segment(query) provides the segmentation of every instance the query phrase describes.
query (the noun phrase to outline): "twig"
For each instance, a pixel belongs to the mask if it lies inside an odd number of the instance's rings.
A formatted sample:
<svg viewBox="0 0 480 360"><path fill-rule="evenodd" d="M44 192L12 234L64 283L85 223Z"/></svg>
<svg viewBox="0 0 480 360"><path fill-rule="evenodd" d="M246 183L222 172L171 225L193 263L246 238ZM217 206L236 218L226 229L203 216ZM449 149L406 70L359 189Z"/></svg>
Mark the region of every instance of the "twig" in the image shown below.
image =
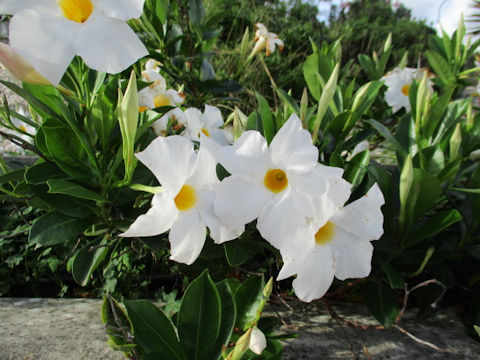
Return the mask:
<svg viewBox="0 0 480 360"><path fill-rule="evenodd" d="M420 339L412 334L406 330L395 324L393 326L397 329L402 333L406 335L418 343L424 345L433 349L437 351L447 353L452 353L449 350L440 348L437 346L433 344L426 341Z"/></svg>
<svg viewBox="0 0 480 360"><path fill-rule="evenodd" d="M26 150L32 151L33 152L45 160L47 160L47 159L41 151L34 146L29 143L21 138L17 136L0 131L0 135L7 139L16 145L20 146L21 147Z"/></svg>

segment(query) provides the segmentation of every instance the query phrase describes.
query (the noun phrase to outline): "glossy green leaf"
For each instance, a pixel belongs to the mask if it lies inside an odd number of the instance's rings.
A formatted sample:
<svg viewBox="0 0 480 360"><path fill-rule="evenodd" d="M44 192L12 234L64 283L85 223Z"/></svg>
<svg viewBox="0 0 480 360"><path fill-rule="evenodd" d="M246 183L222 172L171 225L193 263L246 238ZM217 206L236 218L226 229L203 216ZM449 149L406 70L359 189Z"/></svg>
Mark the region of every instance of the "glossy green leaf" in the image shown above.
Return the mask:
<svg viewBox="0 0 480 360"><path fill-rule="evenodd" d="M245 330L244 327L254 320L256 317L258 308L263 298L263 291L265 284L262 277L258 276L250 278L240 285L235 294L235 302L237 306L236 326Z"/></svg>
<svg viewBox="0 0 480 360"><path fill-rule="evenodd" d="M177 325L180 342L185 354L186 358L190 360L198 360L211 359L212 354L217 353L215 346L219 334L221 322L221 299L218 291L209 274L207 269L201 275L191 282L187 288L183 297L177 320Z"/></svg>
<svg viewBox="0 0 480 360"><path fill-rule="evenodd" d="M72 274L75 281L82 286L86 286L94 270L98 267L108 254L109 250L108 244L106 240L90 243L81 249L75 256L72 266Z"/></svg>
<svg viewBox="0 0 480 360"><path fill-rule="evenodd" d="M249 253L244 243L240 240L234 241L228 241L223 244L226 258L230 266L238 266L246 262L249 258Z"/></svg>
<svg viewBox="0 0 480 360"><path fill-rule="evenodd" d="M375 120L372 119L364 121L369 124L381 135L394 147L395 151L403 157L407 154L406 150L402 145L391 133L389 129L382 124Z"/></svg>
<svg viewBox="0 0 480 360"><path fill-rule="evenodd" d="M405 287L405 282L403 278L399 272L393 267L386 263L380 260L381 266L388 279L390 283L390 287L393 289L404 289Z"/></svg>
<svg viewBox="0 0 480 360"><path fill-rule="evenodd" d="M28 184L40 184L44 183L48 180L57 178L64 179L70 177L62 171L54 162L42 162L31 167L26 170L25 175L25 179Z"/></svg>
<svg viewBox="0 0 480 360"><path fill-rule="evenodd" d="M124 302L128 315L133 327L135 341L148 353L155 352L162 355L158 359L172 360L177 359L186 359L182 352L181 346L177 337L173 324L164 313L149 301L141 300L136 300L132 301L126 300Z"/></svg>
<svg viewBox="0 0 480 360"><path fill-rule="evenodd" d="M133 334L133 329L130 321L128 318L124 308L112 297L108 296L104 296L104 301L102 305L101 316L102 323L105 327L105 331L109 337L108 343L111 348L128 353L137 346L128 337L129 334Z"/></svg>
<svg viewBox="0 0 480 360"><path fill-rule="evenodd" d="M427 50L425 54L429 63L432 68L444 85L454 84L456 82L456 78L446 60L438 53L431 50Z"/></svg>
<svg viewBox="0 0 480 360"><path fill-rule="evenodd" d="M219 294L221 301L221 320L219 332L214 346L214 350L213 354L212 359L216 359L220 358L221 352L223 346L227 346L230 338L233 331L235 322L236 314L236 307L232 291L227 280L226 279L216 284L215 284Z"/></svg>
<svg viewBox="0 0 480 360"><path fill-rule="evenodd" d="M399 190L400 204L400 210L399 221L401 226L404 227L407 223L408 218L411 213L411 209L414 207L417 194L411 194L411 190L413 186L414 179L413 170L413 165L412 160L410 155L408 155L404 163L400 176Z"/></svg>
<svg viewBox="0 0 480 360"><path fill-rule="evenodd" d="M259 107L258 112L261 118L263 131L263 134L268 143L270 143L276 133L275 129L274 118L272 113L265 98L261 94L256 93L257 102Z"/></svg>
<svg viewBox="0 0 480 360"><path fill-rule="evenodd" d="M279 88L275 88L275 90L279 96L284 102L286 104L298 115L300 115L300 108L296 101L287 93L283 90Z"/></svg>
<svg viewBox="0 0 480 360"><path fill-rule="evenodd" d="M10 182L14 182L16 181L23 180L24 176L25 173L27 169L19 169L11 171L0 175L0 184Z"/></svg>
<svg viewBox="0 0 480 360"><path fill-rule="evenodd" d="M199 25L201 24L205 16L205 10L203 6L202 0L189 0L188 5L188 16L192 24Z"/></svg>
<svg viewBox="0 0 480 360"><path fill-rule="evenodd" d="M362 86L355 94L351 111L356 112L357 118L360 117L367 112L372 105L375 100L377 96L379 91L383 85L383 82L377 81L372 81Z"/></svg>
<svg viewBox="0 0 480 360"><path fill-rule="evenodd" d="M459 221L463 218L461 214L455 209L445 210L439 211L429 218L414 231L413 236L409 237L407 242L407 246L411 246L415 245L423 240L433 236L438 233L442 231L451 225Z"/></svg>
<svg viewBox="0 0 480 360"><path fill-rule="evenodd" d="M71 240L84 231L93 223L90 219L82 219L74 218L55 212L51 212L38 218L33 223L29 235L29 242L34 243L40 246L49 246L61 243L65 243Z"/></svg>
<svg viewBox="0 0 480 360"><path fill-rule="evenodd" d="M104 197L98 194L79 185L69 181L57 179L47 180L47 184L49 188L49 193L56 194L63 194L71 196L77 198L95 201L104 202L109 202Z"/></svg>
<svg viewBox="0 0 480 360"><path fill-rule="evenodd" d="M334 97L336 90L339 72L340 66L341 65L337 64L334 69L323 89L321 93L318 105L317 111L317 115L313 126L312 137L315 143L317 138L323 119Z"/></svg>
<svg viewBox="0 0 480 360"><path fill-rule="evenodd" d="M383 326L387 328L394 324L400 310L398 304L396 295L391 289L383 284L368 283L365 287L365 302L369 311Z"/></svg>
<svg viewBox="0 0 480 360"><path fill-rule="evenodd" d="M351 183L353 188L357 187L362 181L365 175L367 170L367 166L369 165L370 158L370 154L369 150L365 150L355 155L348 164L345 170L344 179Z"/></svg>

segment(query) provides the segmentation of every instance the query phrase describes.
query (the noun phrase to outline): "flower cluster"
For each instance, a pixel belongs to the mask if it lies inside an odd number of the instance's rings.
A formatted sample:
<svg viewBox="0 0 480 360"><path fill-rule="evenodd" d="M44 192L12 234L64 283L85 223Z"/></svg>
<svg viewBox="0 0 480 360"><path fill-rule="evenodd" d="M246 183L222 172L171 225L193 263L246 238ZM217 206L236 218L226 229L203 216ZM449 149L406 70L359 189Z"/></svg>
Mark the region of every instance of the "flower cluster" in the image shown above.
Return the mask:
<svg viewBox="0 0 480 360"><path fill-rule="evenodd" d="M218 244L235 239L242 234L247 224L255 220L257 228L263 238L280 251L284 264L277 279L298 275L292 284L298 297L307 302L324 295L335 277L342 279L368 276L373 248L369 241L379 238L383 232L383 218L380 208L384 202L380 189L375 184L364 197L344 206L350 195L350 184L342 178L343 169L318 164L318 150L312 143L310 133L302 128L300 119L293 114L275 136L269 146L263 136L257 131L246 131L232 145L220 146L203 132L199 130L200 150L196 152L191 141L182 136L158 137L142 152L137 155L138 159L151 170L162 186L163 191L153 196L151 209L133 223L123 236L151 236L163 233L170 229L171 259L188 264L193 263L199 255L205 242L207 226L214 242ZM220 182L215 174L217 161L231 174Z"/></svg>
<svg viewBox="0 0 480 360"><path fill-rule="evenodd" d="M433 76L425 69L419 69L404 67L406 68L396 68L382 77L382 79L388 88L385 94L385 100L392 108L393 112L398 112L403 106L408 113L411 109L409 98L410 88L414 80L415 81L420 82L425 72L429 78L427 83L431 92L433 92L433 84L430 78Z"/></svg>

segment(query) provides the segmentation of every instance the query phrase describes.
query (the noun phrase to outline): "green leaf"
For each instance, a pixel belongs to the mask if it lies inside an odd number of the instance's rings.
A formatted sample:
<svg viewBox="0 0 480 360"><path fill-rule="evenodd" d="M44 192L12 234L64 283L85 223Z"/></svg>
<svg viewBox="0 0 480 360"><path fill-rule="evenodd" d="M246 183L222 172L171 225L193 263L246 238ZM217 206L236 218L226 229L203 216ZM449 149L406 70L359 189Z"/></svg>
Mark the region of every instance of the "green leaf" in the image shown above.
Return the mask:
<svg viewBox="0 0 480 360"><path fill-rule="evenodd" d="M410 155L407 155L400 176L399 190L400 204L400 208L399 221L401 226L403 227L407 225L407 221L411 213L411 209L415 206L415 202L417 194L411 194L411 190L414 182L413 167L412 159Z"/></svg>
<svg viewBox="0 0 480 360"><path fill-rule="evenodd" d="M56 178L60 178L64 179L70 177L62 171L54 162L42 162L31 167L26 170L25 175L25 179L28 184L32 184L36 185L44 183L49 180Z"/></svg>
<svg viewBox="0 0 480 360"><path fill-rule="evenodd" d="M317 138L324 116L330 106L336 91L338 77L340 66L340 64L337 64L334 69L328 81L325 85L321 93L318 105L317 116L313 126L312 137L315 143Z"/></svg>
<svg viewBox="0 0 480 360"><path fill-rule="evenodd" d="M429 238L442 231L451 225L463 219L462 215L455 209L445 210L436 212L435 214L422 224L413 232L413 236L409 237L407 242L407 246L413 246L427 238Z"/></svg>
<svg viewBox="0 0 480 360"><path fill-rule="evenodd" d="M358 57L359 62L362 68L367 75L370 80L377 80L380 78L377 74L376 71L375 66L371 58L364 54L360 54Z"/></svg>
<svg viewBox="0 0 480 360"><path fill-rule="evenodd" d="M275 127L273 115L271 111L265 98L261 94L256 93L256 97L258 102L259 108L258 112L261 118L263 131L263 134L268 144L270 143L273 138L275 134Z"/></svg>
<svg viewBox="0 0 480 360"><path fill-rule="evenodd" d="M168 13L170 4L170 0L155 0L154 3L156 6L156 15L159 21L163 24L164 24L167 18Z"/></svg>
<svg viewBox="0 0 480 360"><path fill-rule="evenodd" d="M221 320L221 301L219 293L209 275L208 270L206 270L190 284L186 290L182 300L177 322L178 331L181 345L188 360L200 360L211 359L212 354L217 353L218 349L215 349L216 342L219 335Z"/></svg>
<svg viewBox="0 0 480 360"><path fill-rule="evenodd" d="M434 206L434 204L438 202L442 194L442 187L440 183L437 178L432 175L421 169L414 169L414 185L415 189L412 191L418 194L413 214L415 220L416 219L424 214L424 212Z"/></svg>
<svg viewBox="0 0 480 360"><path fill-rule="evenodd" d="M158 359L166 360L177 359L185 359L173 325L166 315L149 301L141 300L136 300L132 301L126 300L124 302L128 315L133 327L135 340L144 350L147 353L156 352L162 355Z"/></svg>
<svg viewBox="0 0 480 360"><path fill-rule="evenodd" d="M191 23L197 25L201 24L205 16L205 10L202 3L202 0L189 0L188 5L188 16L190 20Z"/></svg>
<svg viewBox="0 0 480 360"><path fill-rule="evenodd" d="M72 266L72 274L75 281L82 286L86 286L88 284L90 277L93 272L100 264L104 260L107 255L109 251L108 243L105 239L102 241L96 241L89 244L81 249L75 256Z"/></svg>
<svg viewBox="0 0 480 360"><path fill-rule="evenodd" d="M369 150L365 150L355 155L348 164L346 168L344 177L347 181L351 183L353 188L357 187L362 181L365 175L367 170L367 166L369 165L370 158L370 154Z"/></svg>
<svg viewBox="0 0 480 360"><path fill-rule="evenodd" d="M42 216L34 221L30 230L29 237L29 242L34 243L40 246L49 246L61 243L65 243L84 231L92 224L92 219L82 219L74 218L55 212L51 212Z"/></svg>
<svg viewBox="0 0 480 360"><path fill-rule="evenodd" d="M452 72L450 67L446 60L438 53L431 50L427 50L425 54L429 63L432 68L444 85L448 85L455 84L456 80L456 75Z"/></svg>
<svg viewBox="0 0 480 360"><path fill-rule="evenodd" d="M370 283L366 285L365 301L369 311L383 326L387 328L394 324L400 309L399 308L395 293L388 287L383 284Z"/></svg>
<svg viewBox="0 0 480 360"><path fill-rule="evenodd" d="M383 82L378 81L374 81L366 84L361 87L355 94L353 104L351 110L357 114L357 119L367 112L371 106L374 102L377 96L379 91L383 85Z"/></svg>
<svg viewBox="0 0 480 360"><path fill-rule="evenodd" d="M105 330L109 337L108 345L115 350L123 351L128 353L137 345L132 343L131 339L128 340L127 333L132 334L133 330L131 323L123 307L113 298L109 296L105 296L101 311L101 317L102 323L105 327Z"/></svg>
<svg viewBox="0 0 480 360"><path fill-rule="evenodd" d="M406 150L402 145L391 133L389 129L382 124L375 120L372 119L364 121L369 124L392 145L397 152L397 153L403 157L407 154Z"/></svg>
<svg viewBox="0 0 480 360"><path fill-rule="evenodd" d="M234 327L236 315L236 306L234 300L233 294L230 287L227 279L226 279L216 284L217 289L221 300L221 321L220 326L219 333L214 346L214 351L212 359L216 359L220 358L222 347L228 345L229 340L232 334Z"/></svg>
<svg viewBox="0 0 480 360"><path fill-rule="evenodd" d="M249 253L244 243L240 240L234 241L228 241L223 244L226 258L230 266L235 267L233 266L238 266L246 262L249 258Z"/></svg>
<svg viewBox="0 0 480 360"><path fill-rule="evenodd" d="M235 302L237 306L236 326L244 330L246 326L256 318L258 309L263 297L263 291L265 284L262 277L258 276L250 278L240 285L235 294Z"/></svg>
<svg viewBox="0 0 480 360"><path fill-rule="evenodd" d="M388 279L390 283L391 288L394 289L404 289L405 287L405 282L403 278L399 272L394 268L388 264L380 260L381 265L383 270L387 276Z"/></svg>
<svg viewBox="0 0 480 360"><path fill-rule="evenodd" d="M25 172L26 169L18 169L16 170L10 171L1 175L0 176L0 184L10 182L15 182L21 180L23 180Z"/></svg>
<svg viewBox="0 0 480 360"><path fill-rule="evenodd" d="M95 201L106 202L110 201L100 195L81 186L69 181L57 179L47 180L47 183L49 189L48 193L57 194L63 194L71 196L77 198Z"/></svg>
<svg viewBox="0 0 480 360"><path fill-rule="evenodd" d="M445 161L444 154L439 144L422 149L419 153L420 161L422 169L423 169L429 173L435 175L439 174L445 167Z"/></svg>
<svg viewBox="0 0 480 360"><path fill-rule="evenodd" d="M279 96L284 102L286 104L298 115L300 115L300 108L299 106L293 98L287 93L283 90L279 88L275 88L276 91Z"/></svg>

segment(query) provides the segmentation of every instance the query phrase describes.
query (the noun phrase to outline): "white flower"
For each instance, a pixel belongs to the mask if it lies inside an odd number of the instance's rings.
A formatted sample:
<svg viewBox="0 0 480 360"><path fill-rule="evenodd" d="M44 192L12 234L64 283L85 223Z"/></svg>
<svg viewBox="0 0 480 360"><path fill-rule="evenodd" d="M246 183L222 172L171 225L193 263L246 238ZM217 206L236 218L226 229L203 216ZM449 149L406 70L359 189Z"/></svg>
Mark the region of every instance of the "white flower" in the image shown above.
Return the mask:
<svg viewBox="0 0 480 360"><path fill-rule="evenodd" d="M249 345L249 349L254 353L258 355L260 355L266 347L267 346L266 339L266 338L263 332L255 326L256 327L253 327L251 331Z"/></svg>
<svg viewBox="0 0 480 360"><path fill-rule="evenodd" d="M109 73L117 73L125 69L138 59L148 54L148 51L125 21L129 19L139 17L142 13L144 0L3 0L0 4L0 13L14 15L10 23L10 42L15 51L22 56L43 76L55 85L59 83L64 72L75 55L79 55L89 67L96 70Z"/></svg>
<svg viewBox="0 0 480 360"><path fill-rule="evenodd" d="M409 91L414 79L415 80L420 82L426 69L417 69L405 67L404 69L396 68L382 77L382 79L388 88L385 94L385 100L392 108L393 112L400 110L403 106L407 112L411 110L409 99ZM433 91L432 87L433 85L430 79L428 81L428 85L431 91Z"/></svg>
<svg viewBox="0 0 480 360"><path fill-rule="evenodd" d="M148 82L153 82L150 85L140 90L138 95L140 111L144 111L148 109L152 109L164 106L180 106L184 101L184 96L173 89L167 89L166 81L158 71L157 61L151 59L146 62L146 68L142 73L142 80Z"/></svg>
<svg viewBox="0 0 480 360"><path fill-rule="evenodd" d="M277 247L276 240L286 229L298 226L308 216L313 216L313 210L309 199L314 196L320 196L326 189L326 179L341 177L342 170L318 164L318 150L312 143L310 133L302 128L301 121L296 115L292 115L275 136L269 147L258 131L245 131L232 146L217 147L215 157L231 175L223 180L216 189L214 204L215 211L224 224L237 228L257 219L257 227L264 238Z"/></svg>
<svg viewBox="0 0 480 360"><path fill-rule="evenodd" d="M192 140L199 141L202 134L217 144L222 145L230 145L233 141L233 135L227 131L221 128L224 124L221 112L216 106L205 105L205 109L203 113L197 108L189 108L185 110L186 122L186 127L185 136Z"/></svg>
<svg viewBox="0 0 480 360"><path fill-rule="evenodd" d="M276 46L278 46L280 51L282 51L284 47L284 44L282 40L278 38L278 35L274 33L268 32L268 29L264 25L260 23L256 23L255 25L257 28L255 35L255 39L256 43L250 57L266 48L266 56L268 56L275 51Z"/></svg>
<svg viewBox="0 0 480 360"><path fill-rule="evenodd" d="M187 125L186 124L187 118L184 112L180 108L176 108L169 111L152 124L152 126L157 136L166 136L167 127L169 122L171 123L173 129L176 131Z"/></svg>
<svg viewBox="0 0 480 360"><path fill-rule="evenodd" d="M284 264L276 280L281 280L296 274L296 278L293 282L293 288L297 296L302 300L308 302L323 296L327 291L335 277L341 280L366 277L370 273L373 248L370 241L380 238L383 233L383 216L380 209L384 202L383 194L376 183L365 196L343 207L350 194L349 185L345 180L329 181L329 187L325 196L314 199L315 216L307 221L307 226L283 233L285 239L281 253Z"/></svg>
<svg viewBox="0 0 480 360"><path fill-rule="evenodd" d="M41 75L33 68L31 64L13 50L13 48L5 44L0 43L0 64L13 75L13 76L21 81L34 84L47 85L51 85L51 83Z"/></svg>
<svg viewBox="0 0 480 360"><path fill-rule="evenodd" d="M202 249L206 238L206 227L210 228L210 236L217 242L222 242L238 237L243 229L229 231L222 226L213 211L213 187L219 183L216 174L216 162L207 149L201 149L196 153L190 140L180 136L157 137L143 152L136 154L139 160L150 169L162 186L163 191L153 196L152 206L146 214L139 216L126 232L121 235L126 237L147 236L154 236L170 230L169 239L171 246L171 259L186 264L191 264L196 260Z"/></svg>

